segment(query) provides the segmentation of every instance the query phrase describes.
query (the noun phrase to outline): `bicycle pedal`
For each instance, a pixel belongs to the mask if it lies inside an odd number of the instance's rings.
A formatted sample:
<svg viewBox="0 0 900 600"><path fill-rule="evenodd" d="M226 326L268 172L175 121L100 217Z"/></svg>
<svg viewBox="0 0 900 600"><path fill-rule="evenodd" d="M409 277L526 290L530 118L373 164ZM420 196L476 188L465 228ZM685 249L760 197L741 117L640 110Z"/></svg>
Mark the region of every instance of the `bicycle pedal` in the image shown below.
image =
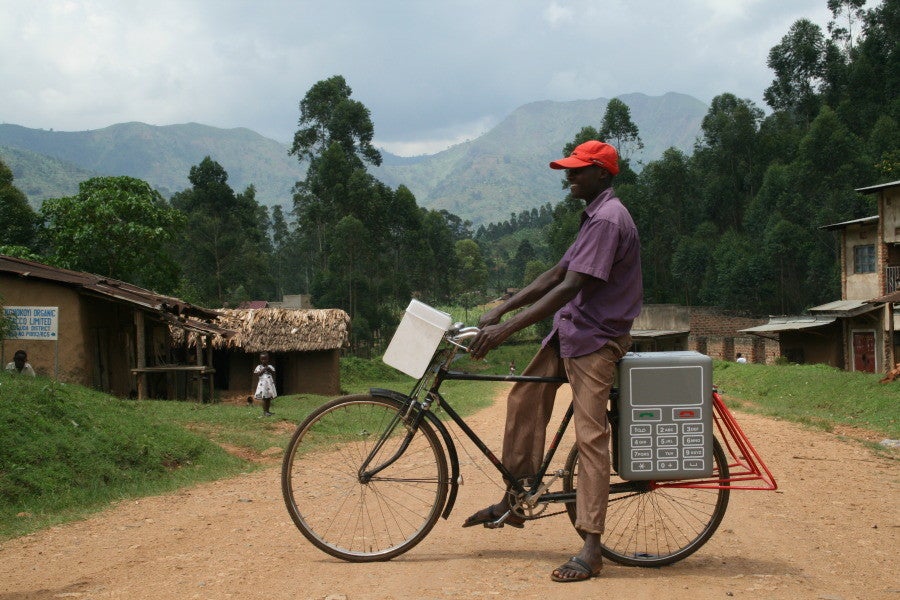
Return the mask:
<svg viewBox="0 0 900 600"><path fill-rule="evenodd" d="M500 522L483 522L483 527L490 529L495 529L502 528L504 527L504 523Z"/></svg>

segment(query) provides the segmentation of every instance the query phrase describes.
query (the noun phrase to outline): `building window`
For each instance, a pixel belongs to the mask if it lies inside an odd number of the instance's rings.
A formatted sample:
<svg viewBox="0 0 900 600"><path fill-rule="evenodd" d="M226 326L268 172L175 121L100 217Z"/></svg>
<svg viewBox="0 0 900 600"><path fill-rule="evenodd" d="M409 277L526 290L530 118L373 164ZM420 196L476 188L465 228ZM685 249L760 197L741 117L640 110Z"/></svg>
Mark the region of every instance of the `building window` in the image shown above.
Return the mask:
<svg viewBox="0 0 900 600"><path fill-rule="evenodd" d="M875 273L875 245L860 245L854 247L854 268L853 272L858 274L865 273Z"/></svg>

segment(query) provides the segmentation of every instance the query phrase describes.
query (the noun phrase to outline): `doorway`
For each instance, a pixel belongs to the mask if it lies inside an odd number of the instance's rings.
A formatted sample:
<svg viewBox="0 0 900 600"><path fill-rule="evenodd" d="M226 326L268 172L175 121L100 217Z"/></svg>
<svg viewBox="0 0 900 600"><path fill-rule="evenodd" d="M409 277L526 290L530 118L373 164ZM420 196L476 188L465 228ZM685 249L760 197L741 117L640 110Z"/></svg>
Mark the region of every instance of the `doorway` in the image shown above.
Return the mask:
<svg viewBox="0 0 900 600"><path fill-rule="evenodd" d="M860 372L875 373L876 369L876 343L874 331L854 331L852 334L852 345L854 370Z"/></svg>

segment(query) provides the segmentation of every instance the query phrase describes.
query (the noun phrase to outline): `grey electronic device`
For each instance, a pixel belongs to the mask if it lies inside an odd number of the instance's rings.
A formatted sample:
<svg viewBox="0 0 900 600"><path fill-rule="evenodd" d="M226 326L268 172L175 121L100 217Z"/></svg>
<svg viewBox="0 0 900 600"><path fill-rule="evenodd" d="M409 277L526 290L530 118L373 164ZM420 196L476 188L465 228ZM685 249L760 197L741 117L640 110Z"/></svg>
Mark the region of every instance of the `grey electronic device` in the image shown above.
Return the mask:
<svg viewBox="0 0 900 600"><path fill-rule="evenodd" d="M619 379L618 470L620 477L629 480L666 480L703 478L713 474L712 364L711 357L693 351L630 352L620 360L618 374Z"/></svg>

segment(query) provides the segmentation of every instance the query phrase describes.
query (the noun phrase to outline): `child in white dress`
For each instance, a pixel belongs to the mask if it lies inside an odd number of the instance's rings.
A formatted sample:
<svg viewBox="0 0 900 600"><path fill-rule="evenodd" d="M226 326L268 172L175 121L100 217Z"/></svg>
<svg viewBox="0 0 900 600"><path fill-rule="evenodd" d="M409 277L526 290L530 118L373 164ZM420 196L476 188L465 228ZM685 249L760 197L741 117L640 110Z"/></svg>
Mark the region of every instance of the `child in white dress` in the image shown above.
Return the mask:
<svg viewBox="0 0 900 600"><path fill-rule="evenodd" d="M260 364L254 368L254 375L258 375L258 381L254 398L263 402L263 416L271 416L274 414L270 410L272 402L277 396L274 378L275 368L269 364L269 357L268 353L260 353Z"/></svg>

